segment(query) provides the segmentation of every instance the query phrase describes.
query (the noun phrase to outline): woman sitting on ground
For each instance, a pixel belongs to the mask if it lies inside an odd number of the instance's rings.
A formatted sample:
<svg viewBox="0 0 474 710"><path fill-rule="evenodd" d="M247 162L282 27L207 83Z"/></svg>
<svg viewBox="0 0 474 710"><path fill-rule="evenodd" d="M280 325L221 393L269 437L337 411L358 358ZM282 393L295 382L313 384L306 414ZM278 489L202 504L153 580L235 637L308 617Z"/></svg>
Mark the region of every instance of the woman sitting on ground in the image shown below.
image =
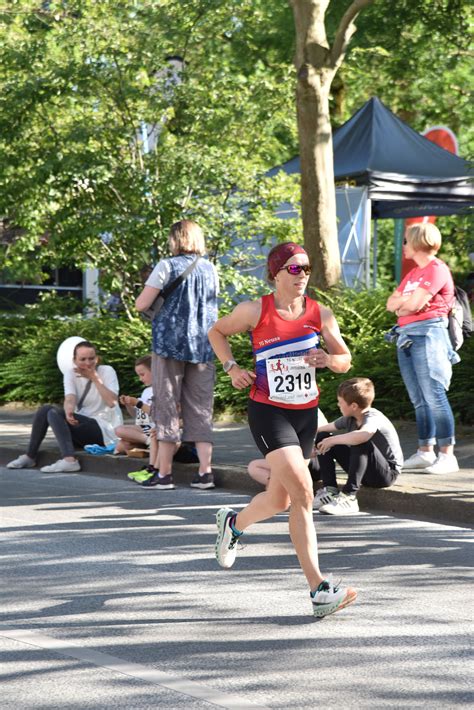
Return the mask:
<svg viewBox="0 0 474 710"><path fill-rule="evenodd" d="M75 455L75 448L81 448L88 444L94 443L102 446L111 444L115 439L114 428L123 422L118 402L119 385L115 370L111 366L98 365L98 358L95 347L89 341L82 341L75 345L73 359L74 367L64 373L64 408L53 405L44 405L38 409L34 416L30 440L26 453L6 465L9 469L34 468L40 446L50 426L56 438L62 457L55 463L41 468L42 472L48 473L80 471L81 466Z"/></svg>

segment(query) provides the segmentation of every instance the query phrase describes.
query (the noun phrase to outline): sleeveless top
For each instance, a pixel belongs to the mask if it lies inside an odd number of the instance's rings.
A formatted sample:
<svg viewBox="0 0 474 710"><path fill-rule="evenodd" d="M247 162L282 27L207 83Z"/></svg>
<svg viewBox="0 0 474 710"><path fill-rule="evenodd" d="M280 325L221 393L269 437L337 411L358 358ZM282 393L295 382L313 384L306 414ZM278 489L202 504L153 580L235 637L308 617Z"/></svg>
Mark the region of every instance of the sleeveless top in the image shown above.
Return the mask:
<svg viewBox="0 0 474 710"><path fill-rule="evenodd" d="M320 344L321 321L319 303L305 296L305 311L297 320L287 321L280 316L275 307L274 294L261 297L262 309L259 321L250 334L255 364L256 379L250 390L250 398L255 401L289 409L305 409L317 406L319 399L319 389L316 382L316 369L307 365L302 358Z"/></svg>

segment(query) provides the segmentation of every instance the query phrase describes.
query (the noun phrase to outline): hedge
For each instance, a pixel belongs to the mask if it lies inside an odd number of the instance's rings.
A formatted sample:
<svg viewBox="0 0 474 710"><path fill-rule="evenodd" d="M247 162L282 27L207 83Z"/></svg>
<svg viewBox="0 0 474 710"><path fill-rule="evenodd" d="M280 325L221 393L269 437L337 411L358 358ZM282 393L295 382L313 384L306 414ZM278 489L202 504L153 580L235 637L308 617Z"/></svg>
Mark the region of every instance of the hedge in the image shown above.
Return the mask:
<svg viewBox="0 0 474 710"><path fill-rule="evenodd" d="M0 402L20 401L30 405L62 401L62 377L56 365L56 352L63 339L77 334L95 343L105 363L114 367L118 374L122 392L132 394L139 393L141 386L135 375L133 365L135 359L149 352L151 341L150 325L137 318L132 320L106 315L90 318L74 315L56 317L35 309L11 315L0 314ZM383 335L394 323L393 315L384 310L388 292L380 290L357 292L346 289L332 294L316 293L317 299L333 309L344 337L352 353L352 368L347 374L339 375L324 370L318 371L318 382L321 388L321 407L326 415L331 418L338 415L336 392L338 384L347 377L368 376L374 381L376 393L375 406L394 419L414 419L414 414L399 373L395 347L385 342ZM455 366L449 397L457 422L474 425L474 337L465 342L460 352L462 361ZM215 393L215 415L229 414L233 416L244 415L248 391L238 391L232 388L229 378L218 365ZM235 359L243 366L252 367L250 340L246 333L231 338Z"/></svg>

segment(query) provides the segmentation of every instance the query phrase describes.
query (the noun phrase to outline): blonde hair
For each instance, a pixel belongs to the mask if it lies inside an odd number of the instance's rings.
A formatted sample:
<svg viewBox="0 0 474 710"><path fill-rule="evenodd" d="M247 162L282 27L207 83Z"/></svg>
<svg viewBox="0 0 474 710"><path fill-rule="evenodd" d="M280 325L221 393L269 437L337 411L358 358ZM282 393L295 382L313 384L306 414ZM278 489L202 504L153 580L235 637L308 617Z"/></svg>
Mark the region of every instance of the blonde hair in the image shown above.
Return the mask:
<svg viewBox="0 0 474 710"><path fill-rule="evenodd" d="M440 230L433 224L428 222L411 225L407 228L405 237L414 251L420 251L436 253L440 248L442 241Z"/></svg>
<svg viewBox="0 0 474 710"><path fill-rule="evenodd" d="M184 254L189 253L203 255L206 251L204 235L201 228L195 222L188 220L182 220L175 223L171 226L169 237L169 247L173 255Z"/></svg>
<svg viewBox="0 0 474 710"><path fill-rule="evenodd" d="M375 397L374 383L368 378L356 377L347 380L341 383L338 388L337 393L347 404L355 403L362 409L370 407Z"/></svg>

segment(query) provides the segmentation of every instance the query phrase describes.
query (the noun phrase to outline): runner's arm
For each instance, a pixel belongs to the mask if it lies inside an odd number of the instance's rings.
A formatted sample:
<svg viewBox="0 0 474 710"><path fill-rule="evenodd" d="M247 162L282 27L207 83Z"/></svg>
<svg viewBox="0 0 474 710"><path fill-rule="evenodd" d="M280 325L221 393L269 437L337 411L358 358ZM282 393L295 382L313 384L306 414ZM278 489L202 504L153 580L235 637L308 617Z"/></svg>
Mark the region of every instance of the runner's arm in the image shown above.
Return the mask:
<svg viewBox="0 0 474 710"><path fill-rule="evenodd" d="M321 322L322 328L321 333L326 347L326 351L319 347L314 355L315 361L315 366L320 368L325 367L337 373L345 373L351 368L351 354L341 335L338 324L332 312L329 308L321 306Z"/></svg>
<svg viewBox="0 0 474 710"><path fill-rule="evenodd" d="M245 332L254 328L258 321L260 316L261 308L260 302L253 302L247 301L237 305L231 313L219 319L208 332L209 341L217 357L222 364L230 360L234 359L228 338L233 335ZM236 364L227 372L231 378L233 386L240 390L252 384L255 377L255 373L241 368Z"/></svg>

